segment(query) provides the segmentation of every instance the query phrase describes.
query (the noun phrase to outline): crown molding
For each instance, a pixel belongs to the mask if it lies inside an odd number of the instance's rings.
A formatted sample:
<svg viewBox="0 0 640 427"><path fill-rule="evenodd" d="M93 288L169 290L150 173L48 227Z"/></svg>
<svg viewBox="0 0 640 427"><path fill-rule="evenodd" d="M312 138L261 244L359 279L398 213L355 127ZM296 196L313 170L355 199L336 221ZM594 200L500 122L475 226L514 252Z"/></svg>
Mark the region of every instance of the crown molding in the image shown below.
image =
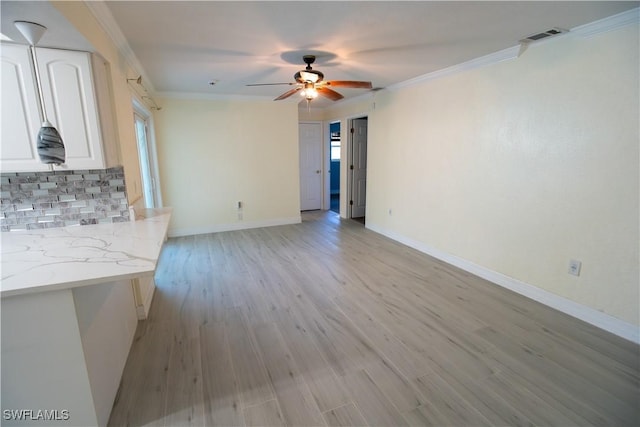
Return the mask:
<svg viewBox="0 0 640 427"><path fill-rule="evenodd" d="M145 86L150 94L155 94L155 89L151 81L145 71L129 44L106 4L103 0L82 1L115 45L118 51L123 57L128 66L138 74L142 76L145 82Z"/></svg>
<svg viewBox="0 0 640 427"><path fill-rule="evenodd" d="M439 70L434 71L405 81L388 86L386 89L393 91L406 87L460 73L466 71L482 67L517 58L519 54L520 46L518 45L505 49L480 57L455 65Z"/></svg>
<svg viewBox="0 0 640 427"><path fill-rule="evenodd" d="M571 29L570 34L586 38L599 34L615 30L631 24L638 24L640 21L640 8L635 8L624 12L605 18Z"/></svg>

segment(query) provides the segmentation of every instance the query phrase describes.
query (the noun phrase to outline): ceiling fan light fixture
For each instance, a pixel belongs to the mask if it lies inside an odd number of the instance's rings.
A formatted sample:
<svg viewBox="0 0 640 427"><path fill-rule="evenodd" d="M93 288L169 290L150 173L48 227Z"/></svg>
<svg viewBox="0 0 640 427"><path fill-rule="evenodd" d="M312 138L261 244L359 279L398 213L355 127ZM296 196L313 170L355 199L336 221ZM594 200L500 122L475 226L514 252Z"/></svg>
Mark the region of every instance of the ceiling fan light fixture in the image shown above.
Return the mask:
<svg viewBox="0 0 640 427"><path fill-rule="evenodd" d="M308 89L306 90L302 90L300 95L309 101L310 101L318 97L318 93L316 89Z"/></svg>
<svg viewBox="0 0 640 427"><path fill-rule="evenodd" d="M310 101L318 97L318 92L313 82L304 82L304 87L301 91L301 96L302 96L308 101Z"/></svg>
<svg viewBox="0 0 640 427"><path fill-rule="evenodd" d="M307 65L304 70L301 70L295 73L294 78L295 82L291 83L272 83L250 84L246 86L295 85L296 86L277 97L273 101L278 101L288 98L296 93L300 93L301 97L307 101L308 108L310 108L310 101L315 99L320 95L333 101L337 101L345 97L328 86L367 89L372 89L372 82L364 81L346 81L340 80L324 81L324 73L312 69L311 65L315 60L315 55L306 55L302 58Z"/></svg>

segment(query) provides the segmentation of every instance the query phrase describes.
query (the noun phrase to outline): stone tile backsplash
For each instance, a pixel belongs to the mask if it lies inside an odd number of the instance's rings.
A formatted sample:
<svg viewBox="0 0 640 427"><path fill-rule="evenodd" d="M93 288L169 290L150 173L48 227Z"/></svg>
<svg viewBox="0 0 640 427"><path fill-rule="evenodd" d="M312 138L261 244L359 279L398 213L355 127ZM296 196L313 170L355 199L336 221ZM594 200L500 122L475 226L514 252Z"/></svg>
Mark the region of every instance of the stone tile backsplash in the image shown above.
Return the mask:
<svg viewBox="0 0 640 427"><path fill-rule="evenodd" d="M99 170L84 170L18 173L0 173L1 210L0 221L1 232L8 231L57 227L129 221L129 214L123 166Z"/></svg>

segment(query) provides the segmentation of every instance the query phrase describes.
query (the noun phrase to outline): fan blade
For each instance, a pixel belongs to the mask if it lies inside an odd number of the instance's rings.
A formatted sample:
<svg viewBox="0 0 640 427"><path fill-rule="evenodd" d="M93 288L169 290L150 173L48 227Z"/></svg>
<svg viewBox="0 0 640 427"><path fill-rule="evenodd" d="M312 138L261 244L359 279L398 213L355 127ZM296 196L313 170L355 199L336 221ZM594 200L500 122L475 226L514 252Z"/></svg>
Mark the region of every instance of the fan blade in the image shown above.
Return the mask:
<svg viewBox="0 0 640 427"><path fill-rule="evenodd" d="M245 86L263 86L280 85L293 85L298 83L289 82L291 83L275 83L257 84L248 84Z"/></svg>
<svg viewBox="0 0 640 427"><path fill-rule="evenodd" d="M339 87L351 88L355 88L372 89L372 83L364 81L328 81L324 83L328 86Z"/></svg>
<svg viewBox="0 0 640 427"><path fill-rule="evenodd" d="M319 92L317 93L319 94L332 100L332 101L336 101L342 99L343 95L326 87L318 87L315 89Z"/></svg>
<svg viewBox="0 0 640 427"><path fill-rule="evenodd" d="M298 87L297 87L286 92L274 99L274 101L276 101L284 99L289 97L297 92L302 88Z"/></svg>

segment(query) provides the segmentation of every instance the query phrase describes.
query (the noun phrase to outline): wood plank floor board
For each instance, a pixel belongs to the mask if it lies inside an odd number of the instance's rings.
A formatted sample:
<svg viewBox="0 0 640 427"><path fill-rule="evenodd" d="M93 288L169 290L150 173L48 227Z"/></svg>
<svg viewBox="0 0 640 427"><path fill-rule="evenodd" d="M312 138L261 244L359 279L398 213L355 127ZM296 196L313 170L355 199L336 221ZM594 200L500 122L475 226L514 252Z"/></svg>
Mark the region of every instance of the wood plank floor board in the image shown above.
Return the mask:
<svg viewBox="0 0 640 427"><path fill-rule="evenodd" d="M183 237L169 242L162 252L164 257L159 260L171 266L170 269L166 264L159 267L155 277L156 284L156 288L151 306L148 315L147 320L151 322L157 321L172 322L177 322L180 317L180 313L184 306L185 299L190 291L189 273L188 268L190 262L192 262L192 238L188 237Z"/></svg>
<svg viewBox="0 0 640 427"><path fill-rule="evenodd" d="M198 339L200 333L199 329L201 325L206 324L209 320L209 307L213 306L214 300L213 285L210 272L212 268L210 258L208 252L208 243L206 238L201 235L196 235L191 239L190 257L184 266L186 285L187 292L180 308L180 321L185 325L181 329L186 332L189 336Z"/></svg>
<svg viewBox="0 0 640 427"><path fill-rule="evenodd" d="M361 369L369 363L377 361L380 357L379 352L373 348L367 338L341 313L339 309L324 298L319 298L318 305L307 302L309 298L298 298L296 302L301 306L292 310L297 313L298 320L304 324L315 340L317 346L324 358L331 366L338 375L342 376L352 371ZM309 292L309 287L304 290Z"/></svg>
<svg viewBox="0 0 640 427"><path fill-rule="evenodd" d="M166 402L164 410L164 421L166 426L203 426L205 421L204 404L202 385L203 378L200 355L200 339L192 338L183 334L174 335L174 341L167 371L167 383Z"/></svg>
<svg viewBox="0 0 640 427"><path fill-rule="evenodd" d="M255 405L244 409L244 417L246 426L251 427L283 427L287 425L284 420L276 400L270 400L261 404ZM226 424L229 425L237 425L235 424Z"/></svg>
<svg viewBox="0 0 640 427"><path fill-rule="evenodd" d="M205 426L224 426L241 425L243 421L237 382L234 370L224 324L221 322L204 325L200 327L201 358L203 380L202 384L205 419Z"/></svg>
<svg viewBox="0 0 640 427"><path fill-rule="evenodd" d="M372 364L366 368L366 372L376 385L400 413L409 412L423 404L425 399L412 383L393 366L385 360L380 360L378 363Z"/></svg>
<svg viewBox="0 0 640 427"><path fill-rule="evenodd" d="M602 370L599 365L582 356L582 354L578 356L575 352L564 349L557 348L543 354L549 361L571 372L574 372L583 377L585 372L589 373L588 377L589 381L609 394L618 398L627 405L629 409L636 408L640 405L640 389L637 382L628 377L623 377L617 374L615 369Z"/></svg>
<svg viewBox="0 0 640 427"><path fill-rule="evenodd" d="M164 426L164 421L168 376L167 369L171 355L174 325L168 322L146 322L138 327L127 361L109 421L109 425L116 426Z"/></svg>
<svg viewBox="0 0 640 427"><path fill-rule="evenodd" d="M532 320L542 322L558 334L563 336L565 342L577 342L594 350L599 353L606 355L611 359L618 361L630 367L637 372L640 367L640 348L636 344L597 328L578 319L573 318L565 314L556 312L546 306L541 310L531 314ZM550 317L563 320L551 324L545 323L545 319Z"/></svg>
<svg viewBox="0 0 640 427"><path fill-rule="evenodd" d="M156 273L156 291L148 319L139 323L109 424L113 426L208 425L242 426L253 425L381 425L616 426L640 426L640 347L364 228L359 222L340 219L334 212L305 212L299 224L181 237L166 241Z"/></svg>
<svg viewBox="0 0 640 427"><path fill-rule="evenodd" d="M432 373L419 378L413 382L424 397L424 401L421 407L423 412L426 410L435 416L436 424L455 426L488 426L492 424L480 411L472 406L436 373Z"/></svg>
<svg viewBox="0 0 640 427"><path fill-rule="evenodd" d="M450 327L464 331L474 330L485 325L479 319L472 316L456 316L451 314L456 312L455 301L451 302L440 294L444 292L432 292L425 284L427 275L405 270L404 263L395 266L386 256L381 256L376 252L367 247L362 247L357 255L351 255L352 259L367 276L362 281L375 295L383 299L395 299L407 309L416 315L422 317L427 316L446 324ZM348 276L352 276L356 274L353 270ZM385 274L380 274L381 270Z"/></svg>
<svg viewBox="0 0 640 427"><path fill-rule="evenodd" d="M460 375L454 365L444 369L439 369L433 373L439 377L463 399L476 410L493 425L498 426L512 426L533 427L533 422L499 396L499 394L492 389L481 385L476 379L465 375ZM608 425L604 423L602 425Z"/></svg>
<svg viewBox="0 0 640 427"><path fill-rule="evenodd" d="M423 357L415 352L410 351L391 331L362 308L359 303L349 296L334 299L335 303L342 311L362 332L366 336L376 343L384 357L391 361L408 379L415 379L430 372L431 368L427 360Z"/></svg>
<svg viewBox="0 0 640 427"><path fill-rule="evenodd" d="M308 330L303 320L299 318L300 313L294 313L290 310L280 310L275 313L276 322L285 342L305 379L320 410L324 411L347 404L351 400L341 383L339 382L335 372L324 358L316 345L315 340Z"/></svg>
<svg viewBox="0 0 640 427"><path fill-rule="evenodd" d="M550 403L534 392L527 388L526 383L522 383L522 378L510 372L506 371L497 373L489 378L482 380L481 385L495 389L504 389L509 390L509 394L500 395L512 406L517 406L518 410L520 411L536 425L586 426L590 424L584 418L577 414L570 411L563 411L560 404L556 402ZM524 406L522 402L528 403Z"/></svg>
<svg viewBox="0 0 640 427"><path fill-rule="evenodd" d="M515 378L529 390L539 396L553 406L562 406L568 409L563 412L569 416L578 415L582 418L588 418L597 423L605 420L616 425L623 425L640 420L638 407L633 408L624 403L622 395L615 396L604 390L595 383L589 381L592 372L588 371L580 372L573 372L555 364L543 355L538 354L489 328L478 331L478 335L493 343L497 350L508 356L503 362L503 368L501 372L508 378ZM580 396L580 400L576 401L572 396ZM547 387L537 387L536 384L543 384Z"/></svg>
<svg viewBox="0 0 640 427"><path fill-rule="evenodd" d="M344 379L345 385L349 390L360 412L370 426L402 426L407 424L403 417L366 372L364 370L349 374Z"/></svg>
<svg viewBox="0 0 640 427"><path fill-rule="evenodd" d="M349 403L349 404L332 409L325 412L323 414L327 425L331 427L340 427L363 426L367 425L365 420L353 403Z"/></svg>
<svg viewBox="0 0 640 427"><path fill-rule="evenodd" d="M321 414L304 379L284 342L276 325L271 323L254 326L255 337L267 371L270 382L273 387L283 418L288 425L320 426L324 424Z"/></svg>
<svg viewBox="0 0 640 427"><path fill-rule="evenodd" d="M561 335L554 332L556 331L547 330L550 337L557 343L554 351L559 351L568 352L574 354L579 354L581 359L599 366L606 366L610 367L609 374L615 377L615 379L636 388L636 392L640 383L640 352L637 356L636 365L630 365L623 362L600 351L594 349L575 339L568 339Z"/></svg>
<svg viewBox="0 0 640 427"><path fill-rule="evenodd" d="M447 283L446 277L461 285L469 280L473 283L476 292L472 298L467 298L462 295L457 295L461 302L467 301L472 303L464 306L475 313L484 313L489 316L490 323L496 328L495 319L490 319L494 314L505 320L516 324L527 329L535 329L543 332L556 339L557 344L565 344L569 347L576 345L582 348L589 348L594 352L605 357L609 357L609 362L621 363L631 371L637 373L640 368L640 350L637 345L579 320L545 306L535 301L522 297L515 298L513 292L480 279L474 277L467 272L445 264L437 269L442 272L441 283Z"/></svg>
<svg viewBox="0 0 640 427"><path fill-rule="evenodd" d="M494 373L498 363L489 357L485 357L480 347L483 343L476 339L471 335L459 333L454 336L447 336L437 324L430 325L409 315L404 311L402 306L388 302L382 303L375 301L367 300L367 307L373 317L380 320L397 338L408 349L423 358L427 367L439 366L445 363L456 363L460 370L473 377L487 377Z"/></svg>
<svg viewBox="0 0 640 427"><path fill-rule="evenodd" d="M575 360L565 362L564 367L573 366L577 360L575 354L579 354L580 363L591 364L598 366L608 365L610 369L606 370L606 378L596 381L601 385L608 383L619 389L626 389L626 395L630 397L637 393L640 382L638 375L640 369L637 362L634 367L628 365L588 346L574 339L568 338L554 330L548 325L562 324L568 321L575 321L564 314L550 310L540 305L540 309L550 313L544 317L544 325L540 320L533 321L515 310L503 310L508 304L502 304L497 309L491 309L492 302L495 306L495 301L480 295L472 300L475 304L465 304L465 310L476 314L492 324L494 329L520 343L538 354L547 354L552 360L554 355ZM640 360L640 355L636 357L636 362ZM594 371L596 374L601 371Z"/></svg>
<svg viewBox="0 0 640 427"><path fill-rule="evenodd" d="M275 398L272 387L267 375L263 362L258 353L254 348L253 339L248 325L243 317L242 312L238 309L230 309L225 321L225 330L228 341L242 406L246 407L258 404Z"/></svg>
<svg viewBox="0 0 640 427"><path fill-rule="evenodd" d="M426 408L425 406L421 406L407 413L403 414L403 417L408 426L415 427L428 427L445 426L442 421L443 417L439 414L437 414L433 408Z"/></svg>

